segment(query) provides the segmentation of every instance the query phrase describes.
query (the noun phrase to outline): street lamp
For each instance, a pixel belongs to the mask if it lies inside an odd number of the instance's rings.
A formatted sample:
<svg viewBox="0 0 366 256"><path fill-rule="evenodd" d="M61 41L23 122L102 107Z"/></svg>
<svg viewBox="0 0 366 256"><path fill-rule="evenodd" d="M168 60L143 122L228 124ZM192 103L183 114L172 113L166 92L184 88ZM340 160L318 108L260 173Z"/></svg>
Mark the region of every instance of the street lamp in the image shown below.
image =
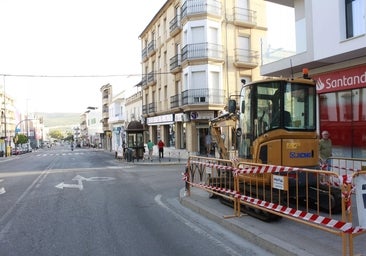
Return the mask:
<svg viewBox="0 0 366 256"><path fill-rule="evenodd" d="M5 110L1 111L1 117L3 121L4 119L4 138L5 144L4 157L8 156L7 155L7 123L5 111L3 111Z"/></svg>
<svg viewBox="0 0 366 256"><path fill-rule="evenodd" d="M24 119L17 123L17 125L15 127L15 139L18 133L18 126L23 122L28 121L35 120L37 119L31 118L26 118L28 119ZM29 134L27 131L27 137L29 142ZM28 148L29 150L29 146L28 144ZM27 129L28 131L28 128Z"/></svg>

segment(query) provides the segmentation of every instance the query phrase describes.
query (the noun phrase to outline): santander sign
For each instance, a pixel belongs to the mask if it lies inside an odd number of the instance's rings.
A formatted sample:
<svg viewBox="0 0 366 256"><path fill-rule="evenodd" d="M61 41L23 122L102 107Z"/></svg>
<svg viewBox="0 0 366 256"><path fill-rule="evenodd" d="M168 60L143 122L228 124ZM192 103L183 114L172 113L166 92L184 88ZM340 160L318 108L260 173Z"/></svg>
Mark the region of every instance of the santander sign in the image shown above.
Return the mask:
<svg viewBox="0 0 366 256"><path fill-rule="evenodd" d="M315 75L313 77L317 83L317 92L320 93L332 92L337 91L354 89L364 87L366 87L366 66L360 66L347 69L339 70L323 74Z"/></svg>

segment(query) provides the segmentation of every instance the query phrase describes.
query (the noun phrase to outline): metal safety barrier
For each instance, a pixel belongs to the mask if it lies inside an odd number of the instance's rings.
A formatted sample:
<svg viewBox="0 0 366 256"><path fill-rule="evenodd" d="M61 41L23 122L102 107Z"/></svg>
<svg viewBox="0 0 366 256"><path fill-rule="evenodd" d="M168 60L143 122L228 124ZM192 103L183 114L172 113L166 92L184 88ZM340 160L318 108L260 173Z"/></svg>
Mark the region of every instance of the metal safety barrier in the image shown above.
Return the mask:
<svg viewBox="0 0 366 256"><path fill-rule="evenodd" d="M233 204L234 210L234 214L239 217L238 212L235 195L234 180L234 171L235 169L232 161L206 157L196 156L189 156L187 163L186 171L184 175L184 179L186 183L186 191L190 196L190 188L191 186L200 188L208 192L210 197L220 196Z"/></svg>
<svg viewBox="0 0 366 256"><path fill-rule="evenodd" d="M339 164L338 169L343 171L331 171L268 165L224 160L213 158L191 156L188 160L185 176L187 194L189 195L191 186L206 190L210 196L218 196L234 208L233 216L240 216L242 212L266 220L274 220L282 217L340 236L342 240L342 255L353 255L353 237L366 233L366 226L361 226L353 220L352 212L356 212L356 206L352 204L352 196L355 191L354 176L366 176L361 164L353 165L349 164L346 171ZM366 184L362 184L365 191L360 200L364 198L366 210ZM351 173L349 169L353 169Z"/></svg>

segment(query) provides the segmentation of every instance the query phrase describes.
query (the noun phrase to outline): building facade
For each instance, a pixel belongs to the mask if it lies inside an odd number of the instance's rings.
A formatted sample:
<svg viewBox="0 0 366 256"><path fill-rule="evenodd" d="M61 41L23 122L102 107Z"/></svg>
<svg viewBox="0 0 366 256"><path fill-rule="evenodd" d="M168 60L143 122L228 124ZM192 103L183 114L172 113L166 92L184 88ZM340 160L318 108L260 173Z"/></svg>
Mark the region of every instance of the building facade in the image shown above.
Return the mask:
<svg viewBox="0 0 366 256"><path fill-rule="evenodd" d="M142 91L140 90L126 98L125 105L125 118L126 126L125 124L126 128L130 122L134 121L138 121L144 124L144 120L142 114ZM146 138L145 141L147 141Z"/></svg>
<svg viewBox="0 0 366 256"><path fill-rule="evenodd" d="M12 140L14 136L15 126L15 114L14 99L5 93L5 88L4 91L0 91L0 98L3 104L1 104L1 109L0 113L1 117L0 122L1 126L0 127L0 155L2 156L6 156L5 152L7 152L7 155L11 154L10 153L9 146L12 146Z"/></svg>
<svg viewBox="0 0 366 256"><path fill-rule="evenodd" d="M221 114L225 109L229 99L239 94L242 78L248 82L260 78L259 67L261 38L266 34L265 5L264 1L248 0L188 0L184 1L174 0L168 0L153 18L140 35L142 51L142 113L147 130L147 137L155 143L161 138L167 145L199 154L205 151L204 137L209 133L209 120Z"/></svg>
<svg viewBox="0 0 366 256"><path fill-rule="evenodd" d="M295 26L296 54L261 66L261 74L267 76L279 76L288 73L292 69L297 76L304 66L309 69L312 77L317 80L317 91L319 98L319 134L324 130L329 130L333 145L333 154L337 156L366 158L366 33L366 0L321 0L267 0L271 2L294 8L295 18ZM292 62L292 68L288 64Z"/></svg>
<svg viewBox="0 0 366 256"><path fill-rule="evenodd" d="M102 115L100 111L97 107L88 107L86 111L80 115L80 134L81 146L96 147L100 147L101 145L101 137L103 133L102 124L101 119L102 121Z"/></svg>
<svg viewBox="0 0 366 256"><path fill-rule="evenodd" d="M113 151L117 151L119 147L122 147L123 143L124 140L125 142L125 92L123 91L113 97L112 101L109 107L109 119L108 121L111 127L112 131L111 145Z"/></svg>
<svg viewBox="0 0 366 256"><path fill-rule="evenodd" d="M102 110L101 108L102 114L102 120L101 118L103 133L101 136L101 144L102 148L103 148L110 151L112 150L112 130L111 125L109 122L109 107L112 101L113 93L112 89L112 85L108 84L104 85L100 88L100 91L102 95Z"/></svg>

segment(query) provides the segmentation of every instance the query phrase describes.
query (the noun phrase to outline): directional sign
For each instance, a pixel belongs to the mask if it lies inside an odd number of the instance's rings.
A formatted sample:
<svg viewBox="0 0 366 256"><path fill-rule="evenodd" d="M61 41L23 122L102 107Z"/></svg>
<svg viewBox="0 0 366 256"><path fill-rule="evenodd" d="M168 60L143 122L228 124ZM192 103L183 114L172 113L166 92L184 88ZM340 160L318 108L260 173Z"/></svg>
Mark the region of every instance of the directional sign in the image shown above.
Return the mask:
<svg viewBox="0 0 366 256"><path fill-rule="evenodd" d="M78 175L77 175L71 180L77 181L77 184L67 184L63 182L55 186L55 187L60 189L69 188L76 188L80 190L83 190L83 181L95 182L98 181L108 181L115 180L115 178L111 177L94 177L86 178L82 176Z"/></svg>

